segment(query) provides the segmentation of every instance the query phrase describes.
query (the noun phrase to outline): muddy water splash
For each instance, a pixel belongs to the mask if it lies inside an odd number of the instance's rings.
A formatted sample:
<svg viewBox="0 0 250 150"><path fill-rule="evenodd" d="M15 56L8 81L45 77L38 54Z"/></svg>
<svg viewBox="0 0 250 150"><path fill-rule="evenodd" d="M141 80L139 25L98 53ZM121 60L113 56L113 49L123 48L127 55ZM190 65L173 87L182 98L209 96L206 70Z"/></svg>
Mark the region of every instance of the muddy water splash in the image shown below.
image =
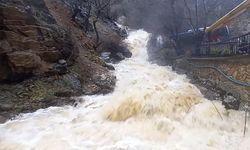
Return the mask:
<svg viewBox="0 0 250 150"><path fill-rule="evenodd" d="M25 115L16 120L10 121L4 124L0 125L0 150L71 150L93 150L97 149L104 150L164 150L168 149L173 150L221 150L225 149L230 150L250 150L250 135L249 131L243 138L244 116L244 112L226 111L220 103L213 104L204 98L196 87L190 83L186 77L175 73L169 68L157 66L147 62L147 57L146 46L150 36L149 34L141 30L132 32L126 41L133 54L132 58L124 61L117 65L115 73L118 79L117 86L113 93L105 96L100 96L82 97L85 101L75 108L69 107L56 108L54 107L38 111L34 113Z"/></svg>

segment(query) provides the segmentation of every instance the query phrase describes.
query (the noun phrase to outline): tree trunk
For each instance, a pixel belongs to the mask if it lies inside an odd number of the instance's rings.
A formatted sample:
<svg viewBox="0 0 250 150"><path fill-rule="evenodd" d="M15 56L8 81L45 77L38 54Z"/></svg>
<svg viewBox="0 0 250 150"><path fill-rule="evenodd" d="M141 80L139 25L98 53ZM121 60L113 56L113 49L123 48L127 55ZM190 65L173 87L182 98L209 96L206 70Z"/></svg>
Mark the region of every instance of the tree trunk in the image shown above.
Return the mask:
<svg viewBox="0 0 250 150"><path fill-rule="evenodd" d="M96 36L96 45L98 45L100 39L98 30L96 26L96 24L98 21L99 20L94 20L93 23L94 29Z"/></svg>

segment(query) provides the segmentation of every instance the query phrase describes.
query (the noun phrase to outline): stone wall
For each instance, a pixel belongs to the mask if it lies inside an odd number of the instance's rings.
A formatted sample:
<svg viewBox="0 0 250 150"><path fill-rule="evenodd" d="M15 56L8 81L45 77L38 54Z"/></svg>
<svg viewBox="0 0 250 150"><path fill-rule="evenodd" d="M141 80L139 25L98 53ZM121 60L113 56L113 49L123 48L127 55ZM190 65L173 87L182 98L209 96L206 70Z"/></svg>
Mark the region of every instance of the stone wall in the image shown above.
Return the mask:
<svg viewBox="0 0 250 150"><path fill-rule="evenodd" d="M247 33L250 32L250 8L247 9L249 10L247 10L243 13L238 16L234 19L232 20L228 26L229 26L230 33L232 37L234 37L242 35Z"/></svg>
<svg viewBox="0 0 250 150"><path fill-rule="evenodd" d="M247 83L250 83L250 56L236 56L234 57L212 58L199 58L185 59L181 59L177 60L176 66L186 71L187 74L191 75L192 78L195 78L204 79L211 82L214 86L214 88L216 88L220 89L224 91L228 94L233 95L234 97L242 102L250 102L250 87L242 86L232 82L227 79L220 73L214 69L210 68L197 67L200 66L212 66L218 68L226 74L226 75L231 76L237 80L240 81Z"/></svg>

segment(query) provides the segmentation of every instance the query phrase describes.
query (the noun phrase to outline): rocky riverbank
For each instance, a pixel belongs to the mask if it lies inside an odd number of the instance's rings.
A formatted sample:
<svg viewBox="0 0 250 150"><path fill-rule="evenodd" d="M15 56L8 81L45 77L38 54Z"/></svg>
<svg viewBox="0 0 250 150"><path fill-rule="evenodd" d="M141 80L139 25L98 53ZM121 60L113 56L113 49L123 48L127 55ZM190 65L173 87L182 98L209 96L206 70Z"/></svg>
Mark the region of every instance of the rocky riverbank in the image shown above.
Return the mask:
<svg viewBox="0 0 250 150"><path fill-rule="evenodd" d="M0 118L1 122L20 113L31 112L41 108L46 108L50 106L57 106L73 104L75 100L71 97L79 96L85 94L89 95L96 94L106 94L113 91L116 81L116 77L112 74L113 67L105 63L99 56L104 51L113 51L110 45L120 45L120 48L124 50L124 46L120 43L124 37L117 31L117 26L113 25L104 18L98 22L99 33L101 38L102 44L97 48L95 44L95 36L94 32L84 33L80 23L71 21L73 4L66 1L50 0L33 1L29 0L0 0L0 7L1 25L0 32L1 36L0 43ZM116 50L115 54L120 50Z"/></svg>

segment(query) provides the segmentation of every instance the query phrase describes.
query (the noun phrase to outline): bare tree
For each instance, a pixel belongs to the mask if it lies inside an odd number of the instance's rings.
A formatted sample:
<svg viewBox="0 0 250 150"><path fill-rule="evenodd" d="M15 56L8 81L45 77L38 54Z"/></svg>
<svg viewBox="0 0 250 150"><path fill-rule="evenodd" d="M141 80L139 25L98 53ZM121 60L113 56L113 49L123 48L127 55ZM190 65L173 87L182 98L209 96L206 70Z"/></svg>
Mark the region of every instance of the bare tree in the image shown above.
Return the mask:
<svg viewBox="0 0 250 150"><path fill-rule="evenodd" d="M71 16L72 21L76 21L76 17L79 15L83 18L84 18L83 24L81 25L84 29L84 31L86 34L89 30L90 25L90 21L89 21L91 16L92 6L92 1L90 0L80 0L76 1L74 6L73 9L73 13L72 18Z"/></svg>
<svg viewBox="0 0 250 150"><path fill-rule="evenodd" d="M177 54L177 55L181 55L183 52L180 45L179 38L178 34L182 31L181 30L183 23L183 18L182 16L184 15L181 10L179 5L178 7L178 4L179 0L170 0L166 1L170 4L169 7L170 7L169 12L170 10L168 18L169 22L166 26L165 25L166 29L172 37L174 41L174 43L173 45Z"/></svg>
<svg viewBox="0 0 250 150"><path fill-rule="evenodd" d="M87 0L87 3L86 10L87 8L86 12L84 24L85 26L84 32L87 33L89 30L90 21L89 20L91 16L92 7L91 2L91 0Z"/></svg>
<svg viewBox="0 0 250 150"><path fill-rule="evenodd" d="M114 0L77 0L75 3L74 9L73 10L72 21L76 21L76 16L80 15L83 20L83 22L81 22L81 26L84 28L84 32L86 33L89 31L91 23L90 24L90 20L92 20L92 23L96 37L96 42L95 40L96 46L95 45L96 49L98 47L101 45L99 31L98 33L97 23L100 19L107 18L109 18L110 14L111 5L113 1Z"/></svg>
<svg viewBox="0 0 250 150"><path fill-rule="evenodd" d="M95 16L93 17L95 17L93 21L94 30L96 35L96 44L97 48L101 43L100 42L100 38L99 33L97 27L97 23L99 20L104 14L108 15L110 15L106 13L108 12L109 13L112 1L113 0L93 0L93 2L92 2L94 6L95 10L94 9Z"/></svg>
<svg viewBox="0 0 250 150"><path fill-rule="evenodd" d="M200 55L200 47L205 36L205 31L207 27L208 23L208 19L210 18L211 14L211 12L217 7L221 5L219 4L223 1L215 0L183 0L187 14L186 12L186 18L188 22L188 23L192 29L194 35L195 53L196 55Z"/></svg>
<svg viewBox="0 0 250 150"><path fill-rule="evenodd" d="M183 54L182 47L188 45L188 47L194 45L196 55L200 54L199 46L200 47L205 38L205 28L214 22L224 15L243 0L117 0L119 4L116 3L116 18L118 18L122 15L126 17L126 24L130 27L136 29L143 28L148 31L156 35L164 35L172 38L175 42L175 50L178 55ZM194 42L192 43L186 43L183 39L183 33L191 28L193 33L192 37Z"/></svg>

